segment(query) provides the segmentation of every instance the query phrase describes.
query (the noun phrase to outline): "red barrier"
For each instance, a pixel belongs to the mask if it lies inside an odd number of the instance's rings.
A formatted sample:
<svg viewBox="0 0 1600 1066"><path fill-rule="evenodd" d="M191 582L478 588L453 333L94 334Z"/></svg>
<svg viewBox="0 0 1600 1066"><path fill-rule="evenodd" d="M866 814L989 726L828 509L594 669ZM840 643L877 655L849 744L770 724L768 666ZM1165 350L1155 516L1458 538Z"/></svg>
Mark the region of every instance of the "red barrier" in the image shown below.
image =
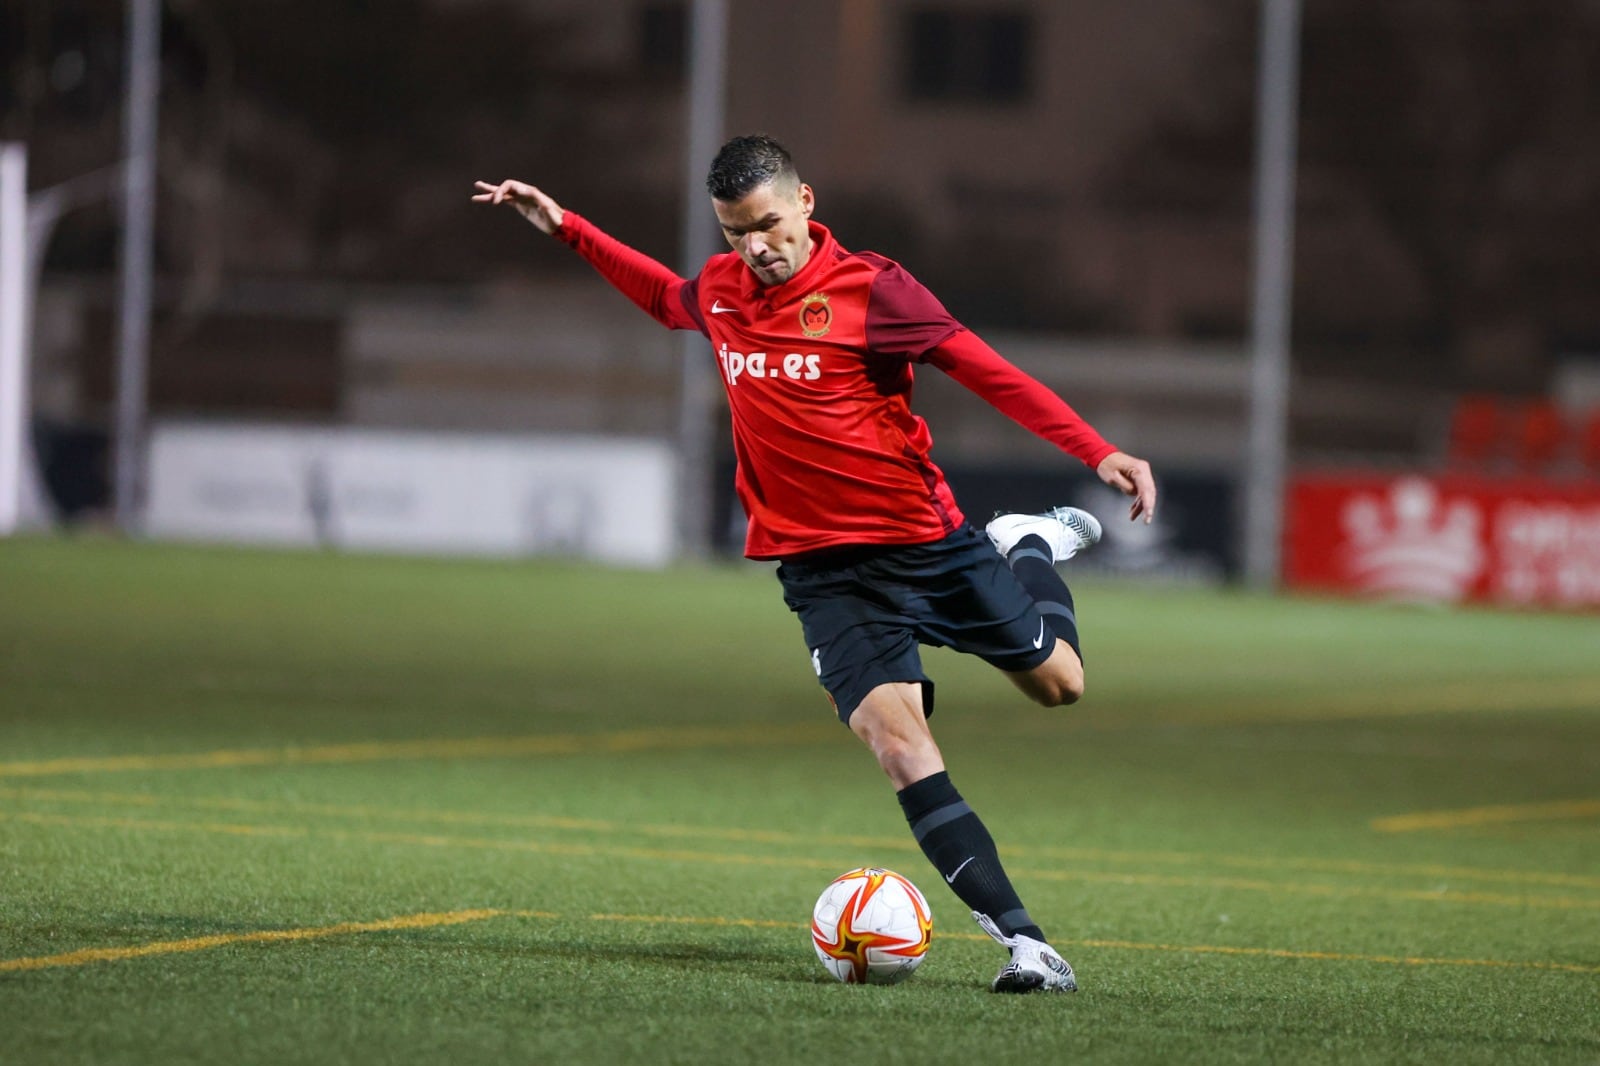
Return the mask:
<svg viewBox="0 0 1600 1066"><path fill-rule="evenodd" d="M1532 479L1501 480L1458 475L1300 474L1291 479L1284 533L1284 577L1287 587L1446 603L1465 600L1529 606L1600 607L1600 483L1592 481L1557 482Z"/></svg>

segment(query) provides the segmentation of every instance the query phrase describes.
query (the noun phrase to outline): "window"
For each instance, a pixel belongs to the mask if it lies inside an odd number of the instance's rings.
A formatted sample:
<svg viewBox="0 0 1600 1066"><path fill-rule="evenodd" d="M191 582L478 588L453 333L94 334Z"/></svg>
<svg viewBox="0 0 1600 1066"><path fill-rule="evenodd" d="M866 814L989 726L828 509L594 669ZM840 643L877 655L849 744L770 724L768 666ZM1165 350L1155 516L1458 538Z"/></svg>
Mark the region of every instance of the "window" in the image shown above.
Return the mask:
<svg viewBox="0 0 1600 1066"><path fill-rule="evenodd" d="M1033 25L1030 16L1024 12L924 9L909 12L904 20L907 58L905 94L912 101L1002 104L1023 102L1031 94Z"/></svg>

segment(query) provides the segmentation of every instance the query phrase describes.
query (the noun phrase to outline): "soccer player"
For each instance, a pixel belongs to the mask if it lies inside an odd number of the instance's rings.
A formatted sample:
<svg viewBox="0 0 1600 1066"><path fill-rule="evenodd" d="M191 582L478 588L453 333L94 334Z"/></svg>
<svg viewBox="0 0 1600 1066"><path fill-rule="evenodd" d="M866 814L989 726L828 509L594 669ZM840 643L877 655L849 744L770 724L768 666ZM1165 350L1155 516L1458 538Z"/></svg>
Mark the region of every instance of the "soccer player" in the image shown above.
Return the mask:
<svg viewBox="0 0 1600 1066"><path fill-rule="evenodd" d="M944 372L1026 428L1095 469L1101 479L1132 498L1129 519L1152 519L1157 495L1149 464L1110 445L1055 394L1015 367L962 325L900 265L878 254L848 251L812 216L817 200L781 144L766 136L742 136L721 147L706 179L713 209L732 252L714 256L690 279L611 237L531 184L476 182L475 202L505 205L575 250L626 296L667 328L700 331L710 342L731 408L737 493L748 518L746 556L775 561L787 604L799 618L813 666L840 719L868 746L892 782L917 843L986 932L1011 952L991 987L996 992L1075 991L1075 976L1022 904L979 817L952 784L929 727L935 690L919 659L918 645L951 646L1000 668L1029 697L1046 707L1072 704L1083 694L1084 674L1072 595L1054 567L1099 540L1102 528L1093 516L1073 508L996 517L981 533L966 522L931 455L928 425L909 410L914 365L928 365Z"/></svg>

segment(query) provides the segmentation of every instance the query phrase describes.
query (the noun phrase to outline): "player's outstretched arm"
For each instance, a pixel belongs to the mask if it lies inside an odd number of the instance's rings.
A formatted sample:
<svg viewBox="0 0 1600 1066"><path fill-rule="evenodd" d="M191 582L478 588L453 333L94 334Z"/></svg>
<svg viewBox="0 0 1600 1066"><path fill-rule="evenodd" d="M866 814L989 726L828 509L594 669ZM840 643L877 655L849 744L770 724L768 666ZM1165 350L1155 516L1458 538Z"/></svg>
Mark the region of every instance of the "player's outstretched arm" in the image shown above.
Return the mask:
<svg viewBox="0 0 1600 1066"><path fill-rule="evenodd" d="M494 184L482 181L475 182L477 190L472 202L509 205L541 231L555 237L582 255L605 279L656 320L671 329L703 329L703 324L681 296L687 282L669 267L603 233L575 211L570 213L538 188L515 179Z"/></svg>
<svg viewBox="0 0 1600 1066"><path fill-rule="evenodd" d="M1134 498L1129 520L1144 518L1147 523L1153 519L1157 491L1148 462L1114 449L1058 395L1013 365L969 330L959 329L926 355L926 361L942 370L1022 426L1093 467L1103 481Z"/></svg>
<svg viewBox="0 0 1600 1066"><path fill-rule="evenodd" d="M516 180L507 180L496 184L480 181L475 182L478 193L471 198L475 202L490 204L505 204L512 207L525 218L547 235L553 234L561 225L564 215L564 209L555 201L536 187Z"/></svg>
<svg viewBox="0 0 1600 1066"><path fill-rule="evenodd" d="M1116 450L1097 464L1096 472L1105 483L1134 498L1129 515L1130 520L1135 520L1142 516L1147 523L1153 520L1156 500L1156 489L1149 462Z"/></svg>

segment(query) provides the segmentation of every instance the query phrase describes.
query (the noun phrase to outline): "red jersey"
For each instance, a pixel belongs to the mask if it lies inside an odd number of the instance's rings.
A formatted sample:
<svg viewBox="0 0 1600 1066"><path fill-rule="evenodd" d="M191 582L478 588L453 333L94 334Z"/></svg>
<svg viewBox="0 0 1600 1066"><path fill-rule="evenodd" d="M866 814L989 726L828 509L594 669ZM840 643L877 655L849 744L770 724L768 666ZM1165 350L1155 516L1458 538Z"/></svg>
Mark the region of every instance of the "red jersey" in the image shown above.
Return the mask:
<svg viewBox="0 0 1600 1066"><path fill-rule="evenodd" d="M941 369L1022 425L1093 467L1114 450L1059 397L1005 360L953 318L934 296L898 264L877 254L847 252L820 223L809 222L813 248L808 261L786 282L764 287L735 252L713 256L694 279L682 279L671 269L609 237L570 210L556 233L629 298L670 329L697 329L710 340L730 405L737 466L736 491L748 518L745 554L752 559L781 558L843 545L928 543L946 537L964 521L941 471L930 459L932 440L927 424L910 410L914 363L925 363Z"/></svg>

